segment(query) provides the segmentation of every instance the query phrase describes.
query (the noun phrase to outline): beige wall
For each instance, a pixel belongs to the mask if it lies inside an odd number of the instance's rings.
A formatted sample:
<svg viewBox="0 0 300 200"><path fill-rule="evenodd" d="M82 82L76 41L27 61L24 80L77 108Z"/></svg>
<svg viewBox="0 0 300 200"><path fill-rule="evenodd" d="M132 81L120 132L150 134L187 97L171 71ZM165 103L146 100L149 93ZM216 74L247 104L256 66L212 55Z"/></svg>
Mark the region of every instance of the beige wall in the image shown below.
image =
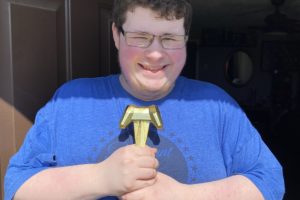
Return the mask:
<svg viewBox="0 0 300 200"><path fill-rule="evenodd" d="M3 196L3 182L4 176L9 159L18 149L22 143L26 133L32 124L36 112L52 95L59 83L59 72L64 75L64 69L59 70L60 65L58 64L59 57L57 51L64 49L58 47L58 38L65 33L62 31L58 31L58 13L62 5L63 0L51 1L49 0L48 4L44 1L45 4L33 5L32 1L8 1L0 1L0 63L0 147L1 169L1 196ZM65 66L63 61L59 63Z"/></svg>
<svg viewBox="0 0 300 200"><path fill-rule="evenodd" d="M28 119L21 113L18 111L11 105L2 99L0 99L0 125L1 129L0 134L1 138L0 143L0 150L1 166L0 170L1 174L1 191L3 188L3 184L2 186L4 176L9 159L11 156L20 146L26 133L32 124L32 122Z"/></svg>
<svg viewBox="0 0 300 200"><path fill-rule="evenodd" d="M2 192L3 187L2 182L3 184L3 177L5 173L7 164L10 157L15 151L15 145L14 138L15 138L13 122L13 109L11 105L6 102L2 99L0 99L0 128L1 126L0 135L1 138L0 143L0 149L1 167L0 172L1 170L1 192L3 196L3 190Z"/></svg>
<svg viewBox="0 0 300 200"><path fill-rule="evenodd" d="M15 150L13 130L13 110L11 105L13 101L12 82L11 56L10 40L9 33L10 32L9 25L10 21L9 16L9 10L6 1L0 1L0 162L1 184L0 193L1 191L1 197L3 197L3 180L8 160L10 156Z"/></svg>
<svg viewBox="0 0 300 200"><path fill-rule="evenodd" d="M57 87L58 87L67 80L74 78L88 76L90 77L119 72L116 56L116 51L113 45L111 34L111 29L110 12L112 1L108 0L74 0L70 1L60 0L45 0L41 1L23 0L1 0L0 3L0 161L0 174L1 178L0 189L3 198L3 179L9 159L18 149L22 143L24 138L34 119L36 112L50 99Z"/></svg>

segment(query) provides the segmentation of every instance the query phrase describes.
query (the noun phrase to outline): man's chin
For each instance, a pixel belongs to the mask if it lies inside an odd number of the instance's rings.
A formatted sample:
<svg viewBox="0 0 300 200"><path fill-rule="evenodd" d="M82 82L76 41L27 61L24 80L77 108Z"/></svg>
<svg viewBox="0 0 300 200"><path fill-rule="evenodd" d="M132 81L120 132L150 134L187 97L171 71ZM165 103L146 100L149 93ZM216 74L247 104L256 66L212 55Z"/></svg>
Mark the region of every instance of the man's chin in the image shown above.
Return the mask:
<svg viewBox="0 0 300 200"><path fill-rule="evenodd" d="M143 88L142 92L146 95L149 96L153 95L151 96L166 96L169 92L171 89L171 87L167 87L164 85L160 85L162 86L152 87L148 87L150 86Z"/></svg>

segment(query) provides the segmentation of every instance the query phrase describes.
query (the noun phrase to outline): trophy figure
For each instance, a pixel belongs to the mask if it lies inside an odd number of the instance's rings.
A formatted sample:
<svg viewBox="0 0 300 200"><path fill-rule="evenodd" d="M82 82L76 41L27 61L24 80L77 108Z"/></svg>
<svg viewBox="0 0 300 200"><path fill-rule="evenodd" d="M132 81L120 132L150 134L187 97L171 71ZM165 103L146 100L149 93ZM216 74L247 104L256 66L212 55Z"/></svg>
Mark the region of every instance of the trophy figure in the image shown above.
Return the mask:
<svg viewBox="0 0 300 200"><path fill-rule="evenodd" d="M132 121L134 125L134 134L135 144L139 146L144 147L146 144L149 128L150 122L157 128L159 129L163 127L162 121L161 118L160 113L157 106L153 105L152 105L148 107L138 107L133 105L129 105L126 109L120 122L120 128L123 129L127 127Z"/></svg>

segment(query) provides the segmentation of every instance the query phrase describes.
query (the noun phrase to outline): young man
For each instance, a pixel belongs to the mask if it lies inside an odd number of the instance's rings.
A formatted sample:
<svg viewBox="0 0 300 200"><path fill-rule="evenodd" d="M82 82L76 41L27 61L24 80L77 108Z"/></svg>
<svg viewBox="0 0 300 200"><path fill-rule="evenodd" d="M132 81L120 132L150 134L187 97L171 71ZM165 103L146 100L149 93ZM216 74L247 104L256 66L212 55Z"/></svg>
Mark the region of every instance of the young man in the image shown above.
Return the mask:
<svg viewBox="0 0 300 200"><path fill-rule="evenodd" d="M112 28L115 45L119 52L119 60L122 74L99 78L74 80L62 86L47 105L39 111L34 125L29 132L19 152L11 159L5 179L5 200L14 199L102 199L152 200L227 199L282 199L284 192L284 184L281 166L260 137L236 102L221 89L211 84L179 77L186 60L186 45L191 19L191 6L188 0L115 0L114 21ZM160 111L164 126L163 130L157 130L151 126L146 148L133 145L132 126L122 131L118 128L120 120L127 105L133 104L139 106L157 105Z"/></svg>

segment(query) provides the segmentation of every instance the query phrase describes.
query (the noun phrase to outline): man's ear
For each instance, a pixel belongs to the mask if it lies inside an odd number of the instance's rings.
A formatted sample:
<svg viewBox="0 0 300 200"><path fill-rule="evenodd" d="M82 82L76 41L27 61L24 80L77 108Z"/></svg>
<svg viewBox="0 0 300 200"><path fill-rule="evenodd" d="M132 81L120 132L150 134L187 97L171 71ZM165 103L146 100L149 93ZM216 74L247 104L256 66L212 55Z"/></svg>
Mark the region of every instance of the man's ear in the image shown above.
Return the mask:
<svg viewBox="0 0 300 200"><path fill-rule="evenodd" d="M115 46L119 51L120 39L120 34L118 29L115 24L116 23L112 23L112 32L115 45Z"/></svg>

